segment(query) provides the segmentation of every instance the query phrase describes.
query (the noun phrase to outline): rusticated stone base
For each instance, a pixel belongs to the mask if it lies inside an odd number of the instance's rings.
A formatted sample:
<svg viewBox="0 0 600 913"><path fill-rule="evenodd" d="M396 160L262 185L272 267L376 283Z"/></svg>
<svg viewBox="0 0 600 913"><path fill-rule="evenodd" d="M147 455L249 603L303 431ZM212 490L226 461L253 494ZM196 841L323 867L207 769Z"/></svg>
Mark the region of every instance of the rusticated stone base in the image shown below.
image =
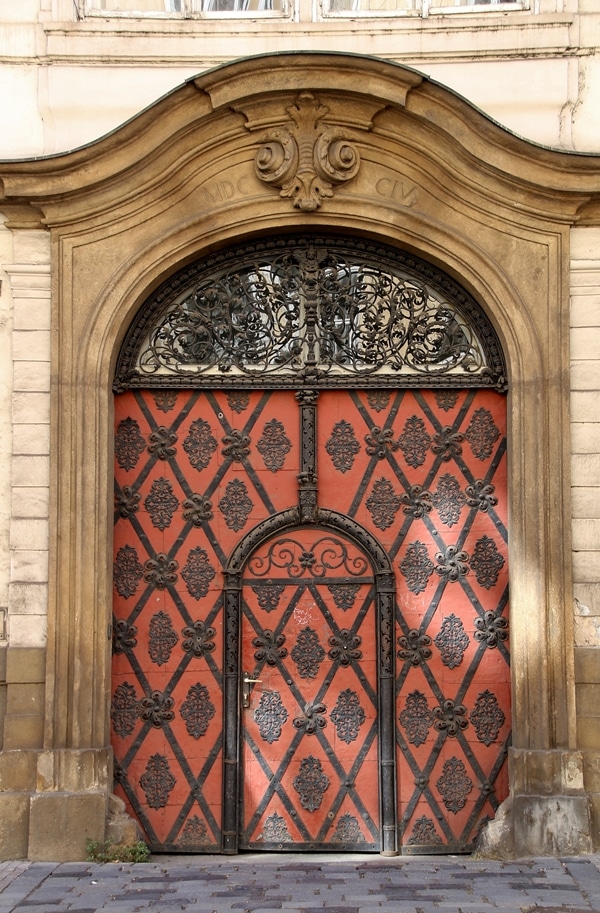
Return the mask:
<svg viewBox="0 0 600 913"><path fill-rule="evenodd" d="M104 841L106 833L111 765L111 749L93 750L58 750L54 751L30 749L0 752L0 859L29 859L35 861L57 861L84 860L86 856L86 843L88 839Z"/></svg>
<svg viewBox="0 0 600 913"><path fill-rule="evenodd" d="M520 857L535 855L578 855L592 852L589 800L586 796L522 796L514 798L513 805L514 839L515 856Z"/></svg>
<svg viewBox="0 0 600 913"><path fill-rule="evenodd" d="M11 792L3 792L0 798L0 861L26 859L28 851L29 827L30 794L25 792Z"/></svg>
<svg viewBox="0 0 600 913"><path fill-rule="evenodd" d="M89 794L57 793L35 794L30 797L30 826L27 858L36 861L64 861L85 860L87 851L87 840L103 841L105 836L107 795L98 792Z"/></svg>
<svg viewBox="0 0 600 913"><path fill-rule="evenodd" d="M126 813L125 804L120 798L113 794L109 798L109 814L106 829L106 839L115 844L130 845L139 840L144 840L143 835L139 826L135 820Z"/></svg>
<svg viewBox="0 0 600 913"><path fill-rule="evenodd" d="M584 781L586 792L590 799L592 827L592 834L593 850L596 852L600 851L600 751L583 751L584 769Z"/></svg>
<svg viewBox="0 0 600 913"><path fill-rule="evenodd" d="M489 824L481 836L477 849L485 856L499 858L522 857L540 855L578 855L592 852L594 848L590 797L584 789L582 752L555 751L527 751L511 748L509 759L511 795L500 808L495 820Z"/></svg>

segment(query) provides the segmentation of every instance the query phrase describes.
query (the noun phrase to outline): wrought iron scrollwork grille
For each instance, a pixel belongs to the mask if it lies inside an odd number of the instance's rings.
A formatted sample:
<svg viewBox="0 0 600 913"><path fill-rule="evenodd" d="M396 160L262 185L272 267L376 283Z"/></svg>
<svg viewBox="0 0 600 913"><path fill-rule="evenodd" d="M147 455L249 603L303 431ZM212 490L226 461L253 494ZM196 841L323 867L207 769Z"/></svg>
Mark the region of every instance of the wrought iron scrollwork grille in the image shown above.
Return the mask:
<svg viewBox="0 0 600 913"><path fill-rule="evenodd" d="M340 386L383 387L388 386L505 387L505 370L501 347L490 322L474 299L448 276L422 260L391 248L350 239L292 237L241 246L185 267L158 289L142 308L123 345L116 373L115 391L136 387L249 387Z"/></svg>

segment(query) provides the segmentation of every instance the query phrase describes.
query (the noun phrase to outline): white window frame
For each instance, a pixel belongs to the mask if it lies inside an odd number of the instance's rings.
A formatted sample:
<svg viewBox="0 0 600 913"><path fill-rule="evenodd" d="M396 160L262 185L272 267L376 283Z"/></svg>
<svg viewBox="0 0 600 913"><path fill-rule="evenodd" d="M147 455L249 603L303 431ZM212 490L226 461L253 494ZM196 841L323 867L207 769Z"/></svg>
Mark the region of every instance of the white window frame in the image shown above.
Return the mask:
<svg viewBox="0 0 600 913"><path fill-rule="evenodd" d="M486 2L479 0L467 0L466 4L451 0L415 0L415 9L391 9L371 10L359 8L360 0L354 0L353 9L339 10L329 10L328 5L329 0L315 0L315 19L340 19L427 18L442 15L487 15L530 10L530 0L493 0ZM199 9L202 3L220 2L217 0L163 0L164 5L173 8L164 10L134 11L104 10L93 7L94 0L79 0L78 10L81 18L149 19L170 20L216 18L264 18L291 19L294 9L294 0L280 0L283 9L242 8L230 10ZM241 5L268 3L270 0L232 0ZM175 4L180 5L181 9L175 9Z"/></svg>
<svg viewBox="0 0 600 913"><path fill-rule="evenodd" d="M93 6L94 0L80 0L80 13L83 18L93 18L97 17L106 18L162 18L177 19L184 18L184 13L176 10L170 10L126 11L112 10L108 9L104 10ZM174 2L174 0L163 0L163 4L166 6L168 2Z"/></svg>
<svg viewBox="0 0 600 913"><path fill-rule="evenodd" d="M526 0L512 0L508 2L504 0L493 0L487 3L474 0L467 0L467 3L459 4L458 0L454 3L450 2L446 3L441 0L423 0L423 16L452 14L453 15L481 13L500 13L529 10L531 4Z"/></svg>
<svg viewBox="0 0 600 913"><path fill-rule="evenodd" d="M459 0L415 0L415 9L362 10L358 8L346 10L328 10L328 0L319 0L321 18L326 19L345 18L426 18L439 15L464 15L501 13L530 10L530 0L493 0L487 3L476 0L467 0L467 4L459 4ZM357 8L361 0L354 0Z"/></svg>
<svg viewBox="0 0 600 913"><path fill-rule="evenodd" d="M396 18L400 17L405 18L422 18L425 14L423 11L423 3L426 0L415 0L415 9L395 9L367 10L358 8L360 0L354 0L353 5L356 8L345 10L328 10L328 0L321 0L320 5L321 18L326 19L346 18L359 19Z"/></svg>
<svg viewBox="0 0 600 913"><path fill-rule="evenodd" d="M93 6L94 0L80 0L80 15L84 18L149 19L170 20L216 18L267 18L290 19L292 10L292 0L280 0L283 9L253 9L215 10L194 8L205 2L209 5L212 0L180 0L181 9L150 10L146 11L116 10L104 10ZM270 0L233 0L241 5L255 2L259 4ZM174 7L177 0L163 0L164 5Z"/></svg>

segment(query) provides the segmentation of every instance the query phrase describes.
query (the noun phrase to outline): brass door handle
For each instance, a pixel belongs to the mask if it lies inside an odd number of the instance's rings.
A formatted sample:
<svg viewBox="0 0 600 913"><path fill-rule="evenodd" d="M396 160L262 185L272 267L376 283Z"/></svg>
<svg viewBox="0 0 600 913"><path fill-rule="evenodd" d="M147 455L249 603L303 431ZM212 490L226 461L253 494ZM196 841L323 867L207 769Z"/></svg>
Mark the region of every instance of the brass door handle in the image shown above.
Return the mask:
<svg viewBox="0 0 600 913"><path fill-rule="evenodd" d="M243 708L248 708L250 705L250 698L253 684L262 682L262 680L255 678L251 678L248 672L242 672L242 704Z"/></svg>

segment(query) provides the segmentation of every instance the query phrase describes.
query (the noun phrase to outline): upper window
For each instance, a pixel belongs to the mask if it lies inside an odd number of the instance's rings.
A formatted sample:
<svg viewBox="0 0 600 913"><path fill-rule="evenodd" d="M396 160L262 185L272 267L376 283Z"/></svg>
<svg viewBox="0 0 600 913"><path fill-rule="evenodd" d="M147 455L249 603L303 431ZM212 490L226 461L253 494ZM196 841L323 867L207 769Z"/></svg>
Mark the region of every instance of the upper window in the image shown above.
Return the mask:
<svg viewBox="0 0 600 913"><path fill-rule="evenodd" d="M484 311L468 293L448 276L419 258L386 246L348 238L309 236L267 240L238 247L186 266L158 288L145 303L128 332L120 354L115 381L116 391L139 386L187 387L322 386L464 386L505 388L505 366L499 341Z"/></svg>
<svg viewBox="0 0 600 913"><path fill-rule="evenodd" d="M136 16L179 18L194 18L213 14L254 15L290 15L294 0L83 0L85 15ZM426 17L437 14L514 10L528 8L529 0L322 0L323 15L336 17L413 15Z"/></svg>
<svg viewBox="0 0 600 913"><path fill-rule="evenodd" d="M482 12L493 9L498 12L506 10L523 9L528 8L529 4L526 0L323 0L325 15L358 16L413 14L425 17L431 15L464 12Z"/></svg>
<svg viewBox="0 0 600 913"><path fill-rule="evenodd" d="M289 0L85 0L85 14L90 15L170 17L168 18L185 18L207 14L267 14L272 13L287 14Z"/></svg>

